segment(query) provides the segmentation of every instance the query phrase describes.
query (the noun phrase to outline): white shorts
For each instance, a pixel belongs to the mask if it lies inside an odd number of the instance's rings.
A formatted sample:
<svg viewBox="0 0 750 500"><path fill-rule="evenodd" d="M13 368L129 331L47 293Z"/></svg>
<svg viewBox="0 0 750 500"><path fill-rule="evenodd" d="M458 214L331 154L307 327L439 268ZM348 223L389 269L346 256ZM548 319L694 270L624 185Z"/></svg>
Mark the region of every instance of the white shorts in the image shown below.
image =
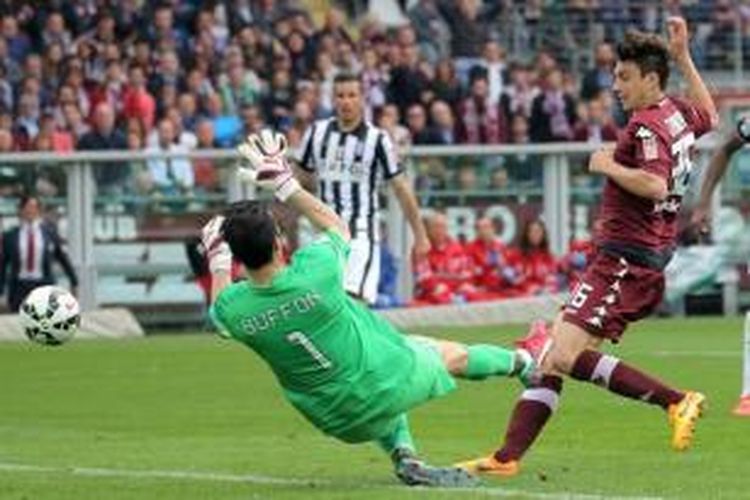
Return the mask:
<svg viewBox="0 0 750 500"><path fill-rule="evenodd" d="M377 293L380 271L380 252L379 243L364 237L358 237L350 241L350 251L344 281L345 290L352 295L361 298L369 304L374 304L377 298Z"/></svg>

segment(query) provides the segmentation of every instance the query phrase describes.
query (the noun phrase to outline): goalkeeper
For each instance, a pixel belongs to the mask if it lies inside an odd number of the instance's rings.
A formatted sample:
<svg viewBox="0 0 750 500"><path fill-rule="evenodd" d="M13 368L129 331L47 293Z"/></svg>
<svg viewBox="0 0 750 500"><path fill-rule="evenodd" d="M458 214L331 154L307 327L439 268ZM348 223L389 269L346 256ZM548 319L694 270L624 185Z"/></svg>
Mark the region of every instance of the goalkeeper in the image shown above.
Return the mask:
<svg viewBox="0 0 750 500"><path fill-rule="evenodd" d="M349 238L347 226L328 206L300 188L284 158L286 143L282 135L266 130L252 136L238 149L248 159L250 168L241 168L241 177L273 193L278 200L296 209L323 233L319 240L297 251L288 265L283 259L283 240L267 204L255 200L235 203L204 226L202 237L213 279L211 317L222 335L247 345L269 364L290 403L322 432L348 443L377 442L392 459L398 479L409 485L464 487L476 484L478 479L455 467L431 467L418 459L405 413L420 404L454 390L454 377L476 380L497 376L517 376L525 380L536 367L527 351L513 351L492 345L469 345L400 334L392 325L348 296L342 283ZM231 285L230 274L232 254L242 262L248 271L248 280Z"/></svg>

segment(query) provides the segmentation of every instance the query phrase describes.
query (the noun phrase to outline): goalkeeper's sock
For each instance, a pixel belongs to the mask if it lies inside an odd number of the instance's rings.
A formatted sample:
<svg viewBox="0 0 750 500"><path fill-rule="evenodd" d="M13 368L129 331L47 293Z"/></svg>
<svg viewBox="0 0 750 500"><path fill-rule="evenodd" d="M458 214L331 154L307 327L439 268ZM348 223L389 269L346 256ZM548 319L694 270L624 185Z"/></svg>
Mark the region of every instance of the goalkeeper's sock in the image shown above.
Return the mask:
<svg viewBox="0 0 750 500"><path fill-rule="evenodd" d="M467 346L468 357L465 372L459 377L474 380L483 380L489 377L499 375L503 376L514 375L520 372L527 365L524 361L517 357L516 351L505 349L497 346L485 344L476 344Z"/></svg>
<svg viewBox="0 0 750 500"><path fill-rule="evenodd" d="M670 387L612 356L603 354L592 350L586 350L579 355L574 365L570 375L577 380L587 381L606 388L610 391L619 395L657 405L667 409L670 405L678 403L682 400L685 394Z"/></svg>
<svg viewBox="0 0 750 500"><path fill-rule="evenodd" d="M378 439L378 443L383 450L388 454L395 464L407 456L412 457L416 457L416 448L409 428L408 419L406 414L402 414L397 417L396 426L389 434Z"/></svg>

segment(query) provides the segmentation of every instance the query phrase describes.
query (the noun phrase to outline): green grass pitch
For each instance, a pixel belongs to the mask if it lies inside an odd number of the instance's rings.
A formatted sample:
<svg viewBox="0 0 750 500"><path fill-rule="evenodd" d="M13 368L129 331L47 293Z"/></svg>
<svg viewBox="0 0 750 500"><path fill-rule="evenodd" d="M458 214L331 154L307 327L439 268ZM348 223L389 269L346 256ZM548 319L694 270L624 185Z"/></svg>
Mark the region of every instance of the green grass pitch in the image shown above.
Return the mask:
<svg viewBox="0 0 750 500"><path fill-rule="evenodd" d="M486 497L559 499L660 498L750 498L750 420L730 416L740 386L742 321L738 319L692 319L650 320L629 330L623 345L614 349L617 355L682 387L700 389L709 395L709 413L699 426L695 449L680 455L669 450L666 417L659 409L616 398L597 388L567 382L559 414L526 459L521 477L506 481L487 481L484 489L473 491L409 490L398 485L385 458L376 447L343 445L321 435L285 404L268 369L246 348L208 335L160 336L128 341L75 341L61 348L46 348L28 343L0 344L0 499L215 499L298 498L333 499L356 498L482 498ZM411 422L422 453L434 463L448 463L490 451L498 443L520 386L513 380L461 383L458 392L414 411ZM509 343L524 327L499 327L434 332L438 335L465 341Z"/></svg>

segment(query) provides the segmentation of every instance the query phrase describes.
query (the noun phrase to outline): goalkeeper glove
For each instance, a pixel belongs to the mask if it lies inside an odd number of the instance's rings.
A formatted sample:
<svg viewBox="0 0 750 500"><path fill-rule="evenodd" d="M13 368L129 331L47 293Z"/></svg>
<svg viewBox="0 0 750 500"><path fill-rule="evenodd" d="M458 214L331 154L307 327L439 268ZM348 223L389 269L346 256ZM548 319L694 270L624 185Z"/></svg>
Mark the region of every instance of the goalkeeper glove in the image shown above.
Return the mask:
<svg viewBox="0 0 750 500"><path fill-rule="evenodd" d="M258 134L249 135L247 140L237 148L239 152L248 162L249 166L240 168L239 176L242 180L256 185L261 188L272 192L279 201L284 202L301 188L285 158L287 143L283 135L277 132L265 128Z"/></svg>

